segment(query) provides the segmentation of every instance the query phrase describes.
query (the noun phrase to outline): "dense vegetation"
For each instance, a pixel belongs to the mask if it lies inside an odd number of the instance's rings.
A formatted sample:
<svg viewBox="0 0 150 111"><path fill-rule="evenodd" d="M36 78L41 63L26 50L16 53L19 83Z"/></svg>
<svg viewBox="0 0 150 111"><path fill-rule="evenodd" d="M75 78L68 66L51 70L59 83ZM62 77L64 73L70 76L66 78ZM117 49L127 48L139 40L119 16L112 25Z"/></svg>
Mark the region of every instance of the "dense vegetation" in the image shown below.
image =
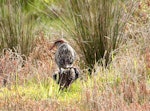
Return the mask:
<svg viewBox="0 0 150 111"><path fill-rule="evenodd" d="M134 1L128 0L57 0L1 0L0 3L0 110L45 110L43 111L52 110L76 110L86 111L117 110L135 110L139 111L143 110L148 111L150 108L150 47L150 4L149 0ZM54 61L54 52L48 50L52 44L52 41L62 37L69 41L69 44L77 51L79 60L75 62L75 67L79 68L81 74L79 79L73 83L69 89L62 91L58 91L59 87L52 78L53 73L57 70Z"/></svg>

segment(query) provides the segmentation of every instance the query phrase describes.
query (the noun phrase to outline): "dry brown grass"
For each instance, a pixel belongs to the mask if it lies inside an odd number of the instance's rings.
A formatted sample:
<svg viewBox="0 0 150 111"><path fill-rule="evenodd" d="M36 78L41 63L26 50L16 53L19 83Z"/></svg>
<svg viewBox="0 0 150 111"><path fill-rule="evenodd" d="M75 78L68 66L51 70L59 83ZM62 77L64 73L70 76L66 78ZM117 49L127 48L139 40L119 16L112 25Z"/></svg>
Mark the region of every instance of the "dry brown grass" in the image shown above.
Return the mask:
<svg viewBox="0 0 150 111"><path fill-rule="evenodd" d="M55 69L56 71L56 65L55 67L52 57L53 59L53 53L49 51L50 46L51 46L50 42L48 42L48 40L44 38L42 32L36 40L36 44L35 48L34 48L32 53L30 53L29 57L26 57L17 52L17 49L15 52L10 49L4 49L1 55L0 62L0 69L1 85L3 85L3 80L7 80L8 84L9 82L12 84L11 82L14 82L15 80L16 75L13 74L17 74L17 76L19 76L20 83L22 83L23 80L29 80L29 79L37 76L37 74L41 74L39 75L43 78L50 77L52 76L52 71L53 73Z"/></svg>

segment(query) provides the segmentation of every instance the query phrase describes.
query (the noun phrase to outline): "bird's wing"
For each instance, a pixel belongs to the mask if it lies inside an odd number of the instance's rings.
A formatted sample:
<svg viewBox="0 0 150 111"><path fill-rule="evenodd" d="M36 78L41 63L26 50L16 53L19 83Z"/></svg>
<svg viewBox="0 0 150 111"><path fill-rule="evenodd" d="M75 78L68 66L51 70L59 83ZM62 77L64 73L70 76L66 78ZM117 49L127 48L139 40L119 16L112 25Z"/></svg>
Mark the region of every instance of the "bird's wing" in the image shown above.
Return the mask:
<svg viewBox="0 0 150 111"><path fill-rule="evenodd" d="M68 65L72 65L75 59L75 52L73 48L67 44L64 44L60 46L57 51L55 56L55 60L58 65L66 67Z"/></svg>

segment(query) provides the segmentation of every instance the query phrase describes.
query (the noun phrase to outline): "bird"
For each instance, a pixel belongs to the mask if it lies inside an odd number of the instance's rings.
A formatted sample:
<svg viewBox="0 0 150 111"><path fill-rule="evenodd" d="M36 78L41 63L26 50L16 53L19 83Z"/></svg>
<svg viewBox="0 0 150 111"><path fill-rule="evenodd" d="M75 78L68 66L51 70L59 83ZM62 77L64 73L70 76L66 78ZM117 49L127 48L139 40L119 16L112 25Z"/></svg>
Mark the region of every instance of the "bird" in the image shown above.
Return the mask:
<svg viewBox="0 0 150 111"><path fill-rule="evenodd" d="M73 67L72 67L70 68L69 68L65 70L64 70L62 74L60 72L56 72L53 74L53 78L57 83L57 84L61 85L60 86L59 90L62 90L66 88L67 89L75 80L79 78L79 74L80 74L78 69Z"/></svg>
<svg viewBox="0 0 150 111"><path fill-rule="evenodd" d="M61 74L63 69L71 68L76 58L76 53L74 49L70 46L66 40L62 39L57 39L59 40L56 40L50 49L51 51L55 46L57 49L55 55L55 61L59 69L59 70Z"/></svg>

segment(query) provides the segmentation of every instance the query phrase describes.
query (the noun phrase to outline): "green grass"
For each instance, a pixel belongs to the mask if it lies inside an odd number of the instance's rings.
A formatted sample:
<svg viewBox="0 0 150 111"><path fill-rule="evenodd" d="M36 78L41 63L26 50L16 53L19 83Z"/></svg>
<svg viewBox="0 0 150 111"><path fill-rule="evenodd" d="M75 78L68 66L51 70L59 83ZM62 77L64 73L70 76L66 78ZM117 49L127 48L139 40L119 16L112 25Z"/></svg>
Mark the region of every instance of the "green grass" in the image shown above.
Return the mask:
<svg viewBox="0 0 150 111"><path fill-rule="evenodd" d="M16 2L13 0L9 0L7 1L3 1L0 5L0 52L5 48L9 48L14 50L12 51L16 50L22 54L29 55L29 54L32 50L34 45L35 37L36 39L35 32L35 27L36 21L34 17L30 16L30 14L29 13L25 13L23 9L22 2L19 0L16 1Z"/></svg>
<svg viewBox="0 0 150 111"><path fill-rule="evenodd" d="M81 88L82 86L80 81L75 81L77 82L73 83L69 89L63 91L59 91L59 86L51 79L47 79L49 80L43 81L38 83L34 81L33 80L29 81L23 85L14 85L8 88L7 87L5 88L1 88L0 97L0 98L4 98L3 99L7 97L9 98L9 97L18 95L24 98L25 99L39 100L52 99L58 99L60 101L66 101L75 100L79 100L81 96Z"/></svg>
<svg viewBox="0 0 150 111"><path fill-rule="evenodd" d="M86 81L78 80L73 83L69 88L62 91L59 91L59 85L54 81L50 78L49 78L46 80L41 81L39 80L33 79L23 83L23 85L19 85L16 83L17 84L10 86L12 87L7 87L1 88L0 97L1 99L7 98L5 97L9 98L13 96L17 96L18 95L25 99L39 100L56 99L59 101L67 102L72 101L79 101L81 100L81 96L83 92L83 89L87 88L92 89L95 83L95 82L102 83L109 83L114 84L115 82L115 78L113 75L109 74L107 76L103 76L98 78L91 78L89 77Z"/></svg>
<svg viewBox="0 0 150 111"><path fill-rule="evenodd" d="M2 99L9 98L13 96L17 96L18 95L25 99L39 100L56 99L59 101L64 102L76 101L80 101L81 100L81 96L83 92L84 89L87 88L92 89L94 85L95 82L102 83L109 83L113 84L115 82L115 78L113 75L109 74L106 76L105 76L97 78L90 78L90 77L85 81L79 79L72 84L69 88L62 91L59 91L59 85L54 81L50 78L46 79L48 80L39 81L35 79L29 80L28 82L24 82L24 83L25 84L21 85L16 84L11 86L12 87L7 87L1 88L0 97Z"/></svg>

